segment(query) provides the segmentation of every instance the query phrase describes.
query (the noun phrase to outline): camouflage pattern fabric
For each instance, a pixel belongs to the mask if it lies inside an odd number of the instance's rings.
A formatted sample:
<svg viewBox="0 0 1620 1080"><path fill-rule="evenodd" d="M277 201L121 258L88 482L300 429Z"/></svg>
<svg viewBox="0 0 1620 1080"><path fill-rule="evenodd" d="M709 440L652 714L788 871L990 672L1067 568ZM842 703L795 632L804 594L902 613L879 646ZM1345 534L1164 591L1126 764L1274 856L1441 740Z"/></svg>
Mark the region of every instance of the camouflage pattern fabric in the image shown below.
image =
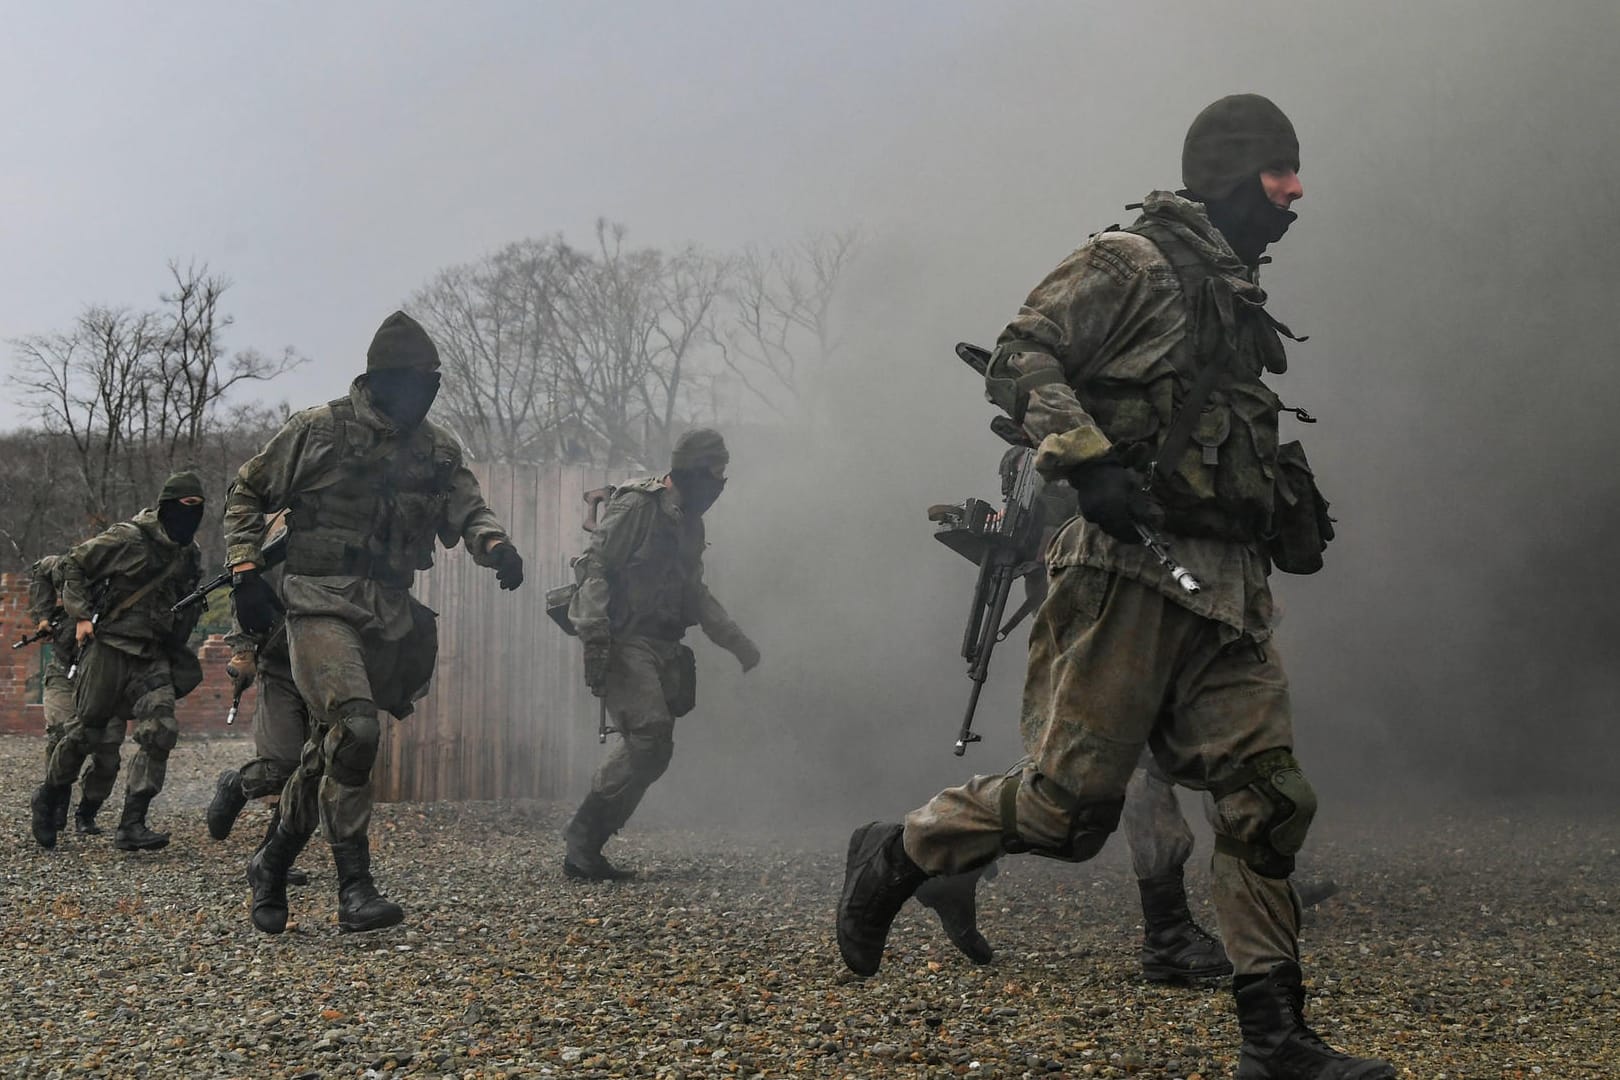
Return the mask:
<svg viewBox="0 0 1620 1080"><path fill-rule="evenodd" d="M299 765L304 745L310 736L309 712L295 684L283 634L273 633L270 644L257 652L256 697L252 725L256 756L238 770L243 792L250 799L280 794Z"/></svg>
<svg viewBox="0 0 1620 1080"><path fill-rule="evenodd" d="M678 644L664 640L637 637L615 640L610 656L605 696L608 713L622 738L600 765L592 779L591 791L605 801L600 823L606 833L616 832L627 822L650 786L665 773L674 752L673 731L675 720L671 706L681 692Z"/></svg>
<svg viewBox="0 0 1620 1080"><path fill-rule="evenodd" d="M225 527L229 563L262 563L261 541L267 516L292 508L287 565L280 589L284 601L291 674L297 694L307 708L309 735L282 796L285 827L307 835L319 820L329 843L365 836L373 804L370 774L376 758L381 709L405 715L430 678L437 649L432 613L410 598L410 574L431 564L435 541L450 547L463 542L476 564L492 567L487 549L508 537L464 463L458 442L430 420L402 433L372 405L363 378L354 381L347 398L295 414L259 453L241 467L227 497Z"/></svg>
<svg viewBox="0 0 1620 1080"><path fill-rule="evenodd" d="M930 874L964 873L997 857L1004 851L1003 796L1013 783L1017 838L1039 853L1065 853L1073 841L1073 796L1090 805L1120 804L1150 734L1164 775L1184 786L1202 790L1263 750L1293 744L1286 678L1272 648L1232 647L1211 622L1194 615L1136 581L1078 565L1055 572L1050 595L1035 619L1021 725L1027 757L1006 774L976 777L961 787L946 790L905 819L905 846L909 855ZM1287 880L1262 877L1242 861L1218 852L1214 858L1216 907L1223 937L1238 974L1263 973L1278 961L1297 960L1298 911ZM1244 788L1218 803L1215 830L1248 842L1261 842L1271 809L1258 793Z"/></svg>
<svg viewBox="0 0 1620 1080"><path fill-rule="evenodd" d="M124 721L133 721L133 736L138 748L131 764L126 790L134 796L156 796L163 788L169 754L178 740L173 677L168 659L135 656L105 644L93 641L84 651L75 681L75 720L50 756L46 781L54 785L72 785L87 757L114 739L108 728L114 728L121 743Z"/></svg>

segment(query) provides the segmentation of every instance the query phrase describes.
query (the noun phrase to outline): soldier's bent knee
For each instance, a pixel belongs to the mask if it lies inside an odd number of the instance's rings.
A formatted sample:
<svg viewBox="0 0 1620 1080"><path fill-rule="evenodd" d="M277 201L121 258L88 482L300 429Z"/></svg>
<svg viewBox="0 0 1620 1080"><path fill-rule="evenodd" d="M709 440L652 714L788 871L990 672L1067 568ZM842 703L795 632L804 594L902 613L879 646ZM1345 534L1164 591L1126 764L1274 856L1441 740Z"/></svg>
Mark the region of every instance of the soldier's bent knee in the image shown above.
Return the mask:
<svg viewBox="0 0 1620 1080"><path fill-rule="evenodd" d="M157 715L145 719L138 723L133 734L135 742L149 752L166 754L174 748L178 741L178 724L172 715Z"/></svg>
<svg viewBox="0 0 1620 1080"><path fill-rule="evenodd" d="M340 707L340 716L330 737L335 744L331 750L329 772L333 779L348 786L362 786L368 781L378 753L380 734L380 723L376 705L369 701L353 700Z"/></svg>
<svg viewBox="0 0 1620 1080"><path fill-rule="evenodd" d="M629 741L628 746L635 772L638 776L648 780L655 780L663 775L672 760L674 745L671 731L666 730L650 737L644 736Z"/></svg>
<svg viewBox="0 0 1620 1080"><path fill-rule="evenodd" d="M1035 842L1028 837L1032 829L1021 828L1018 818L1018 793L1024 785L1022 776L1013 775L1003 784L1000 795L1000 811L1004 851L1011 854L1026 852L1070 862L1081 862L1091 859L1101 851L1107 839L1118 827L1124 803L1124 796L1101 799L1080 799L1045 776L1036 775L1030 779L1031 793L1057 810L1056 818L1064 823L1061 839L1051 842Z"/></svg>
<svg viewBox="0 0 1620 1080"><path fill-rule="evenodd" d="M1288 749L1276 749L1261 753L1250 760L1231 778L1211 791L1218 803L1244 790L1253 791L1267 807L1264 819L1251 839L1245 840L1222 833L1216 836L1216 850L1243 860L1262 876L1284 879L1293 872L1296 856L1302 847L1317 808L1317 799L1297 760Z"/></svg>

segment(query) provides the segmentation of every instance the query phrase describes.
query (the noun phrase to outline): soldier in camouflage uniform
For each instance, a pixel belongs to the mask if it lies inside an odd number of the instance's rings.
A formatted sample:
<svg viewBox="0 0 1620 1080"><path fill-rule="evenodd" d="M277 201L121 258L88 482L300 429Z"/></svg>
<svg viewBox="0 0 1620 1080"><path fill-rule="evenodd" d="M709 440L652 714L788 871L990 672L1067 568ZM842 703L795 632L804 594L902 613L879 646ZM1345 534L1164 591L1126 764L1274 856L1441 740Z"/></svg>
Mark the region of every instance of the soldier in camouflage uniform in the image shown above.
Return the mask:
<svg viewBox="0 0 1620 1080"><path fill-rule="evenodd" d="M155 832L145 823L150 802L162 791L168 757L179 736L174 704L201 683L201 667L188 642L200 612L175 615L170 609L179 598L197 586L201 554L193 539L204 511L204 488L194 472L179 472L165 481L157 505L73 548L61 565L63 609L75 623L75 635L80 652L74 690L74 722L52 752L44 784L33 794L31 826L37 842L46 849L55 846L58 815L71 797L71 786L87 757L110 740L110 728L131 720L138 749L132 761L123 811L113 842L123 850L159 849L168 844L168 834ZM85 791L85 798L106 797L107 788Z"/></svg>
<svg viewBox="0 0 1620 1080"><path fill-rule="evenodd" d="M565 830L564 874L584 880L614 880L634 875L613 865L601 854L604 843L626 823L650 786L664 773L672 757L674 721L695 706L695 668L691 650L681 642L687 628L697 624L713 642L734 654L746 673L760 662L760 653L703 582L704 514L723 490L729 454L720 434L708 429L694 429L676 441L669 474L628 483L614 491L587 549L575 564L578 587L568 615L583 642L586 682L604 702L622 739L596 772L590 791Z"/></svg>
<svg viewBox="0 0 1620 1080"><path fill-rule="evenodd" d="M1075 488L1082 516L1061 528L1048 554L1050 590L1033 627L1021 725L1027 756L1008 771L946 790L898 824L871 823L852 834L836 925L840 951L850 969L875 974L895 914L924 879L974 870L1004 853L1031 852L1076 862L1095 856L1119 821L1126 788L1145 745L1175 782L1213 793L1217 806L1213 890L1222 937L1235 970L1234 998L1242 1032L1239 1080L1394 1080L1390 1064L1333 1051L1306 1025L1298 943L1300 906L1288 879L1316 806L1314 795L1295 757L1287 681L1274 644L1269 571L1313 572L1332 532L1299 443L1279 444L1279 400L1262 379L1286 369L1281 326L1266 312L1256 273L1262 251L1285 232L1301 192L1294 127L1272 102L1251 94L1218 100L1196 117L1183 148L1184 193L1152 192L1133 226L1106 230L1076 251L1037 287L1000 338L987 372L987 391L1038 446L1037 468ZM1142 544L1140 528L1157 526L1204 588L1188 594Z"/></svg>
<svg viewBox="0 0 1620 1080"><path fill-rule="evenodd" d="M62 568L66 555L41 557L30 569L28 611L40 633L53 630L42 676L42 701L46 724L46 762L74 722L73 683L68 679L68 658L74 654L74 625L61 606ZM101 835L104 831L96 822L97 813L111 792L120 768L120 750L128 721L116 717L109 722L91 750L81 776L81 797L74 814L75 832L81 835ZM58 834L67 826L68 806L66 800L57 806L55 824Z"/></svg>
<svg viewBox="0 0 1620 1080"><path fill-rule="evenodd" d="M227 497L225 524L237 622L249 634L268 634L284 609L292 679L309 712L312 733L282 794L280 823L249 863L253 923L263 932L280 933L287 922L286 874L318 822L331 846L339 881L339 926L345 930L374 930L401 922L403 910L378 892L370 870L368 830L372 806L371 772L378 752L381 711L406 716L432 676L437 647L435 615L408 592L415 572L432 566L435 539L450 547L463 542L477 564L495 569L501 588L516 589L523 581L522 559L484 499L454 437L425 418L439 387L439 353L422 326L400 311L380 326L367 353L367 367L344 398L297 413L239 473ZM289 532L280 594L264 576L261 543L266 515L288 510Z"/></svg>

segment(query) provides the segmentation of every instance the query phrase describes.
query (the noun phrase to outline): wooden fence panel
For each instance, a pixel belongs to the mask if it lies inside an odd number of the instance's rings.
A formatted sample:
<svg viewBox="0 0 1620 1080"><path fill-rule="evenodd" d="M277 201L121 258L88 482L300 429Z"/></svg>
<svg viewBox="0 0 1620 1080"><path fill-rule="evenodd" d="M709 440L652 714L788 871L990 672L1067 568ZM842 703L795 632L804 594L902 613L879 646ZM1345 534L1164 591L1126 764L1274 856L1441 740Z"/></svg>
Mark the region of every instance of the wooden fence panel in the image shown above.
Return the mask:
<svg viewBox="0 0 1620 1080"><path fill-rule="evenodd" d="M454 800L516 798L566 799L573 795L597 759L595 699L583 688L579 643L563 634L544 613L544 596L548 588L572 580L568 561L584 547L582 492L607 483L605 471L593 468L475 463L473 467L491 507L506 525L525 562L525 584L513 593L499 590L494 575L459 549L437 552L435 568L417 575L415 595L438 613L439 655L434 681L411 717L386 724L374 782L379 800Z"/></svg>

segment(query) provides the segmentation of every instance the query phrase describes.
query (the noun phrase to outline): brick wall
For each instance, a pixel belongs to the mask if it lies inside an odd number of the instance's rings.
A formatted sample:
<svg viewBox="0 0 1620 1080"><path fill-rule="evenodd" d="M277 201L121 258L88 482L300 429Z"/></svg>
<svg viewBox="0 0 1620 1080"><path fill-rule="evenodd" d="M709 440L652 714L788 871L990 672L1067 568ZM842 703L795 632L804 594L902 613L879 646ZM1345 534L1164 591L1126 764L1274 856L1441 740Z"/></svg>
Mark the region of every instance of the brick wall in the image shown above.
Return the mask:
<svg viewBox="0 0 1620 1080"><path fill-rule="evenodd" d="M33 630L27 615L27 580L24 574L0 574L0 733L43 733L43 709L38 703L43 645L34 645L14 650L8 646ZM225 666L230 650L217 634L206 639L200 651L205 683L179 703L177 716L183 737L187 732L222 732L234 730L246 734L253 701L252 689L245 695L235 730L224 726L232 694Z"/></svg>

